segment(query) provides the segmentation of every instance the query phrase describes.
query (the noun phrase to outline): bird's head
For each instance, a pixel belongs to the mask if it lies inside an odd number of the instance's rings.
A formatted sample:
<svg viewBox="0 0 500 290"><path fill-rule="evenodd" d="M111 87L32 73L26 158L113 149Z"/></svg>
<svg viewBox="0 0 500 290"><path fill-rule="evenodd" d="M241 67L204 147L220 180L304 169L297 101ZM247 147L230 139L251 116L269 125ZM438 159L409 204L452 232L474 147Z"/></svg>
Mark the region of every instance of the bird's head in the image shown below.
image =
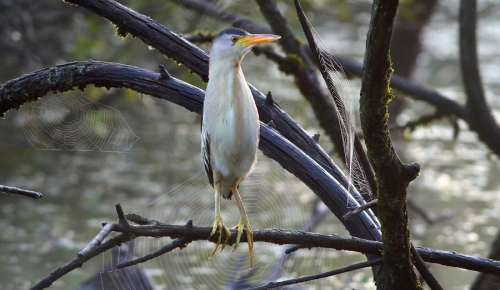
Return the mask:
<svg viewBox="0 0 500 290"><path fill-rule="evenodd" d="M229 28L222 30L214 39L210 51L210 57L211 61L222 59L233 60L239 63L242 59L244 55L250 51L252 47L258 44L270 42L281 38L280 36L268 34L250 34L242 29L234 28Z"/></svg>

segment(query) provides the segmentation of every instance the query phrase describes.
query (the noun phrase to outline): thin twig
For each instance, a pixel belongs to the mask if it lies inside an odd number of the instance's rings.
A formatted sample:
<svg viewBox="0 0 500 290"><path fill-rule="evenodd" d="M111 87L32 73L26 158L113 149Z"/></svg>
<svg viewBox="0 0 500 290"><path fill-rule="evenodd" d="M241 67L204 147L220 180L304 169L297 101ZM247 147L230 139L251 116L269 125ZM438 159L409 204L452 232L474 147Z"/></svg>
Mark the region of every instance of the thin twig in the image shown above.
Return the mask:
<svg viewBox="0 0 500 290"><path fill-rule="evenodd" d="M424 208L423 208L415 202L411 195L407 195L407 201L408 207L421 216L425 222L429 225L448 219L453 216L453 212L450 211L446 212L446 211L436 216L432 216L428 213L426 212Z"/></svg>
<svg viewBox="0 0 500 290"><path fill-rule="evenodd" d="M372 200L366 203L361 205L353 210L349 212L343 216L343 219L346 220L372 207L377 205L378 201L378 199L374 199L376 200Z"/></svg>
<svg viewBox="0 0 500 290"><path fill-rule="evenodd" d="M0 185L0 192L3 192L8 194L12 194L24 196L29 197L35 199L39 199L43 197L42 193L34 191L28 190L23 189L9 186Z"/></svg>
<svg viewBox="0 0 500 290"><path fill-rule="evenodd" d="M87 255L90 251L94 251L92 250L99 245L101 245L103 241L110 233L114 231L116 227L116 223L105 223L104 227L101 230L91 241L85 248L78 253L79 257Z"/></svg>
<svg viewBox="0 0 500 290"><path fill-rule="evenodd" d="M169 244L162 247L156 251L140 258L123 262L117 265L116 266L117 269L125 268L134 265L145 262L169 252L177 248L182 248L186 246L189 242L192 242L185 238L178 238Z"/></svg>
<svg viewBox="0 0 500 290"><path fill-rule="evenodd" d="M353 271L364 268L382 264L382 258L377 258L379 259L370 260L363 262L351 265L334 270L318 274L287 280L282 281L278 282L271 282L265 285L251 288L248 290L256 290L271 289L283 286L302 283L310 281L328 277L344 273Z"/></svg>
<svg viewBox="0 0 500 290"><path fill-rule="evenodd" d="M116 266L118 269L127 267L141 263L145 262L159 256L169 252L177 248L181 249L187 246L190 242L192 241L186 238L177 238L171 243L162 247L156 251L140 258L139 258L121 263ZM189 219L185 226L189 228L193 227L192 219Z"/></svg>
<svg viewBox="0 0 500 290"><path fill-rule="evenodd" d="M420 255L412 243L411 246L411 252L413 256L415 266L421 275L424 280L429 286L432 290L441 290L443 289L439 282L437 280L430 271L429 269Z"/></svg>
<svg viewBox="0 0 500 290"><path fill-rule="evenodd" d="M30 290L39 290L44 289L51 286L53 282L54 282L66 274L73 270L77 268L81 268L85 262L98 255L114 247L131 240L129 236L125 234L118 234L118 235L95 247L85 253L85 255L78 256L77 258L73 259L66 264L52 271L49 276L45 277L33 286Z"/></svg>

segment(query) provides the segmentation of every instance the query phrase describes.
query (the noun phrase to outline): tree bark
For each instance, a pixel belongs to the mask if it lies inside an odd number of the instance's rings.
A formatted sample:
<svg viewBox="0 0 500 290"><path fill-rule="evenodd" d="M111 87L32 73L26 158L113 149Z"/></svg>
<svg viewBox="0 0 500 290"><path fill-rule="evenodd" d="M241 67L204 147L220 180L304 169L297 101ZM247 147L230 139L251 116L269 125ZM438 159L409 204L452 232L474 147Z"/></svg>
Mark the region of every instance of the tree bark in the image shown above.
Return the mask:
<svg viewBox="0 0 500 290"><path fill-rule="evenodd" d="M392 71L389 55L389 49L393 23L398 5L398 0L375 0L372 7L372 16L369 29L364 62L360 104L361 121L370 160L376 174L378 197L378 215L382 226L383 256L384 263L375 279L378 289L422 289L417 277L413 269L410 236L408 228L409 223L407 214L406 199L406 189L409 183L416 178L419 172L418 164L406 165L402 163L397 155L390 139L388 125L388 103L391 98L389 84Z"/></svg>

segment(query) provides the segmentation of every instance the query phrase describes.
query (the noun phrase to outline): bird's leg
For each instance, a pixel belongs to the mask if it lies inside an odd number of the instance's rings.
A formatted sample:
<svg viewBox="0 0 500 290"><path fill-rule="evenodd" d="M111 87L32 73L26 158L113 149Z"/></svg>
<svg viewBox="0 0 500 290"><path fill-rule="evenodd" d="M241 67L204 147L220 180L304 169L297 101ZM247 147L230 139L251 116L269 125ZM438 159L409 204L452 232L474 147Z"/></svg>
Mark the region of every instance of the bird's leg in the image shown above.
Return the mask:
<svg viewBox="0 0 500 290"><path fill-rule="evenodd" d="M228 228L224 225L223 220L220 214L220 183L216 183L214 187L215 191L215 217L212 231L209 237L213 236L217 230L219 232L219 236L215 247L211 253L209 259L213 258L216 252L218 247L221 243L222 235L223 237L223 230L225 234L225 239L223 243L220 251L222 251L227 244L231 236Z"/></svg>
<svg viewBox="0 0 500 290"><path fill-rule="evenodd" d="M233 251L239 246L240 240L244 228L246 231L247 241L249 249L249 258L250 266L252 266L252 261L253 239L253 234L241 197L238 190L236 186L233 186L231 189L235 197L236 202L240 213L240 219L238 224L234 228L238 230L237 236Z"/></svg>

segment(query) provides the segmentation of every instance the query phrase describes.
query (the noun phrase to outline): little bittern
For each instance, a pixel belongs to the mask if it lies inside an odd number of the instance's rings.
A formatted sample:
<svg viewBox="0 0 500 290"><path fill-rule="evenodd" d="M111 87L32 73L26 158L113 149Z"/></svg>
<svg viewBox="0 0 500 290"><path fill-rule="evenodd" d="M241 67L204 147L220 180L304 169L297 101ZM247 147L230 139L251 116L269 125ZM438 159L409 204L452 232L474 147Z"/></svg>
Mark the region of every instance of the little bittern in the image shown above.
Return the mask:
<svg viewBox="0 0 500 290"><path fill-rule="evenodd" d="M244 229L248 241L250 265L252 262L253 234L241 197L238 191L238 186L254 167L256 162L256 155L259 139L260 124L257 109L251 93L241 68L241 62L246 53L255 45L276 40L281 36L258 34L250 34L244 30L233 28L228 28L220 32L214 39L210 50L209 75L209 80L205 96L202 124L202 157L208 178L215 191L215 219L210 237L219 231L218 241L210 256L212 258L220 244L224 231L225 239L220 250L222 251L230 239L230 232L223 222L220 212L220 196L228 200L234 195L240 214L240 221L235 227L238 232L234 248L238 247Z"/></svg>

